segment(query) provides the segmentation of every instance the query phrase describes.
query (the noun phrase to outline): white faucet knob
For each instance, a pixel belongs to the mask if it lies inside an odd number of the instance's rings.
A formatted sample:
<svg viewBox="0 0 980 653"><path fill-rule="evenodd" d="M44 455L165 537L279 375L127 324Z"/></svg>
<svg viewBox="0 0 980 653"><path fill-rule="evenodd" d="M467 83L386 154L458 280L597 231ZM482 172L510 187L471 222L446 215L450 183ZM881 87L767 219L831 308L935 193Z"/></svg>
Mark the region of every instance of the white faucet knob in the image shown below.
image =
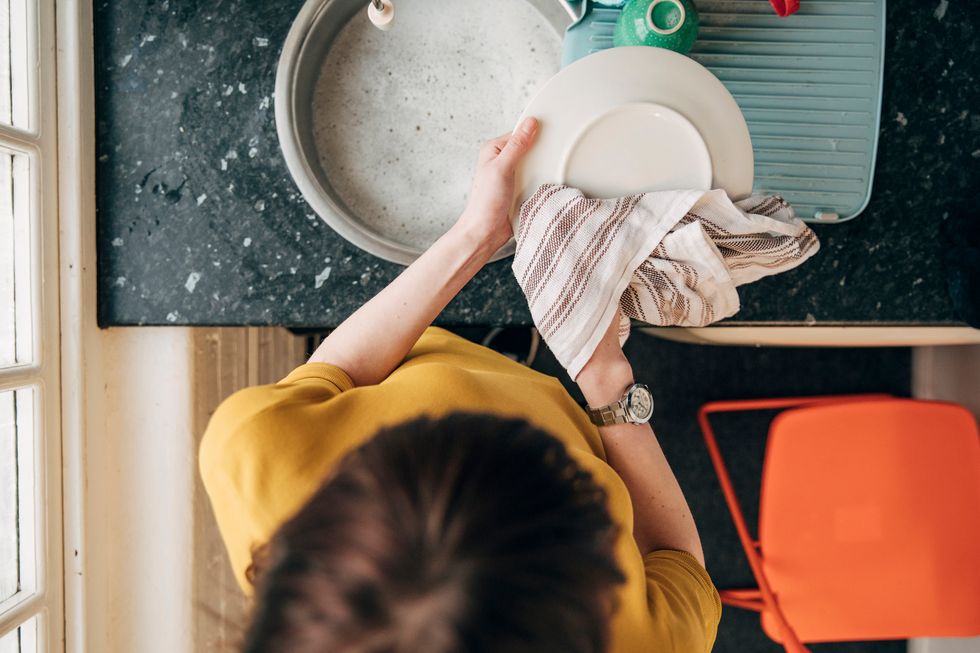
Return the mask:
<svg viewBox="0 0 980 653"><path fill-rule="evenodd" d="M391 0L372 0L368 6L368 16L372 23L381 30L386 31L390 29L393 23L394 15L394 7Z"/></svg>

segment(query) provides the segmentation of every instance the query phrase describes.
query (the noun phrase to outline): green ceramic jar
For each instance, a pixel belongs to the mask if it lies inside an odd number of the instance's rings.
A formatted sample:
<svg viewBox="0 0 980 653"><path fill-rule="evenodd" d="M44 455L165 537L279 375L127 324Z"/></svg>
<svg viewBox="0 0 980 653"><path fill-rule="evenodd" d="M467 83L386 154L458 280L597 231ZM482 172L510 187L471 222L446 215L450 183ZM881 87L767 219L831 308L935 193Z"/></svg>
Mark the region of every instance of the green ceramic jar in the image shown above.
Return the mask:
<svg viewBox="0 0 980 653"><path fill-rule="evenodd" d="M621 12L614 33L614 46L643 45L664 48L685 54L690 50L697 38L699 21L696 9L691 0L629 0Z"/></svg>

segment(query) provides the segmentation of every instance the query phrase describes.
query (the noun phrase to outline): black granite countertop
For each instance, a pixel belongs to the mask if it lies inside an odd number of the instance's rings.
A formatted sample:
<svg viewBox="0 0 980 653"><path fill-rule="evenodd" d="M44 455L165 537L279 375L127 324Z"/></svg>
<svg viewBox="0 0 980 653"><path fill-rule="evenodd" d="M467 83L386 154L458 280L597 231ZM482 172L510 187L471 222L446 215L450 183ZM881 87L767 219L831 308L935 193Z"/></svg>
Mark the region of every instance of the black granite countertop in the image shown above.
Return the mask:
<svg viewBox="0 0 980 653"><path fill-rule="evenodd" d="M332 231L307 206L292 181L278 149L272 97L279 50L302 0L130 0L95 4L97 115L98 298L100 325L236 325L335 326L394 277L401 268L360 251ZM823 250L799 269L741 288L742 310L724 324L889 325L960 325L947 292L942 226L980 186L980 81L978 75L980 8L969 2L890 0L879 150L871 204L858 218L842 224L816 226ZM526 304L506 261L488 265L438 319L440 324L531 324Z"/></svg>

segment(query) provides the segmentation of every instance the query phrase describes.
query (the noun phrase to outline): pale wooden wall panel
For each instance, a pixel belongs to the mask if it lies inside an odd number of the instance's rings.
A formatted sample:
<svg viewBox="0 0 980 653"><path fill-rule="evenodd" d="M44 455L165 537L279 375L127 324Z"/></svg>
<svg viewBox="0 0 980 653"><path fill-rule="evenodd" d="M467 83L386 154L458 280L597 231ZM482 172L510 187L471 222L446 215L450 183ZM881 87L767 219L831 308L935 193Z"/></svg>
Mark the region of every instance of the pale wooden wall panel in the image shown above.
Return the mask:
<svg viewBox="0 0 980 653"><path fill-rule="evenodd" d="M211 416L221 401L234 392L247 386L277 382L305 359L305 338L294 336L285 330L270 328L216 328L195 330L195 359L194 426L198 443ZM236 650L247 614L247 603L235 580L203 485L197 475L194 506L194 566L195 650L202 653L228 653Z"/></svg>

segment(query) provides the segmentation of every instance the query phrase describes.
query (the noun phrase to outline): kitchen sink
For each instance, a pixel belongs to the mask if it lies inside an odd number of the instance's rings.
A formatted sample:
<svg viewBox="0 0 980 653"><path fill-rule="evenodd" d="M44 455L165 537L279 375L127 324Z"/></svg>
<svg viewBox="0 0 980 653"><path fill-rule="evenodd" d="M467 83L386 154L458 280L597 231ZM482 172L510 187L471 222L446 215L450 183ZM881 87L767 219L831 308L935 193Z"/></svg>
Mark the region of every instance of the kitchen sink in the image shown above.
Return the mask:
<svg viewBox="0 0 980 653"><path fill-rule="evenodd" d="M412 261L451 226L465 203L480 142L509 130L534 92L559 69L562 33L571 18L556 0L456 0L436 3L429 0L396 0L396 17L390 31L379 30L367 19L368 0L309 0L297 16L284 45L277 72L275 106L279 140L290 171L307 202L326 223L352 243L373 255L405 265ZM512 253L505 247L496 258Z"/></svg>

